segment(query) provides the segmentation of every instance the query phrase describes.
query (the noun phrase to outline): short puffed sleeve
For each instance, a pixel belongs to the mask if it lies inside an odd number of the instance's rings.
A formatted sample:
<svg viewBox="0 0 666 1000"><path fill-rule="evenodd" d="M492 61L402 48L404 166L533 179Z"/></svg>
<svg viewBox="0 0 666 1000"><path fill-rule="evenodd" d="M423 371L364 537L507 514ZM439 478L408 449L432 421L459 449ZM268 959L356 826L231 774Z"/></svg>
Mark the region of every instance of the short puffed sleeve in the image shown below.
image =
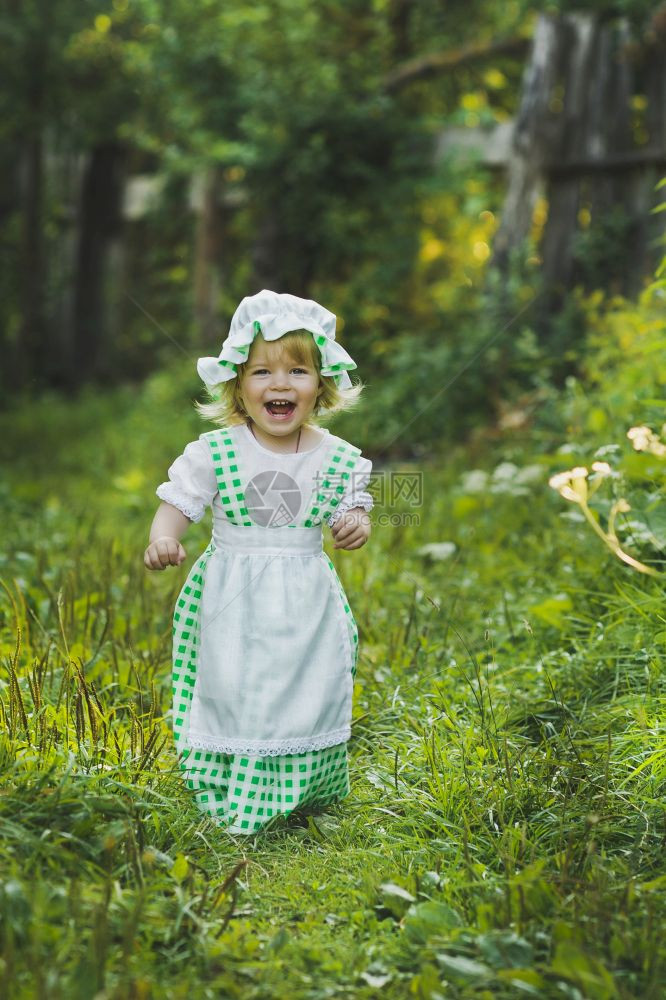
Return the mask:
<svg viewBox="0 0 666 1000"><path fill-rule="evenodd" d="M367 512L371 510L374 504L372 496L366 489L369 482L372 469L372 462L363 456L359 457L346 485L345 490L341 497L340 503L329 519L328 524L332 527L344 513L354 508L361 507Z"/></svg>
<svg viewBox="0 0 666 1000"><path fill-rule="evenodd" d="M169 481L159 485L156 490L157 496L162 500L176 507L192 521L197 522L203 518L206 508L210 506L218 490L210 449L201 439L188 444L183 452L168 469Z"/></svg>

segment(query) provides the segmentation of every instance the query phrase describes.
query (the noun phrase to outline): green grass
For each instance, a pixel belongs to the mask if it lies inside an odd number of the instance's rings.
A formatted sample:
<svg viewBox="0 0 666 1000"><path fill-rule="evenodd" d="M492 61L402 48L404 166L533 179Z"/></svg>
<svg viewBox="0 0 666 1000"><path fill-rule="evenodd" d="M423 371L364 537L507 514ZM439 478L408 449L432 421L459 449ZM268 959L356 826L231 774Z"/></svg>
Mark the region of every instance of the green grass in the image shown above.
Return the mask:
<svg viewBox="0 0 666 1000"><path fill-rule="evenodd" d="M157 998L463 998L659 998L666 982L665 910L666 767L663 594L660 582L639 577L616 562L546 485L555 464L531 453L528 439L478 446L473 463L491 471L503 460L535 468L527 481L495 475L481 491L461 478L471 462L462 450L427 467L419 525L377 529L363 551L332 554L362 632L350 756L352 795L319 815L295 815L256 837L232 840L199 813L181 779L169 730L171 612L188 567L209 541L206 524L194 525L184 540L189 560L177 570L149 575L141 563L158 483L183 444L206 427L196 417L176 421L185 388L162 376L138 388L64 404L55 398L0 419L4 455L17 451L4 494L6 546L0 567L3 672L0 677L2 795L0 799L0 984L9 1000ZM420 545L455 542L455 554L443 561L418 554Z"/></svg>

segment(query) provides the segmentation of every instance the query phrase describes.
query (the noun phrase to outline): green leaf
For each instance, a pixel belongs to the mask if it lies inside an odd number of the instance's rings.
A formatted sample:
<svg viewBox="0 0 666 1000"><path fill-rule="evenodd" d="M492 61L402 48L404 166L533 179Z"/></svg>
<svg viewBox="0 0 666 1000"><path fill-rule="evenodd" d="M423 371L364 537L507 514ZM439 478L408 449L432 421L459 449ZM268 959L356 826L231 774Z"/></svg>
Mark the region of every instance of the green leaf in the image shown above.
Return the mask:
<svg viewBox="0 0 666 1000"><path fill-rule="evenodd" d="M411 907L404 921L404 930L407 936L413 941L420 944L425 944L429 939L438 935L447 935L452 929L460 927L462 922L457 912L445 903L433 901L427 901Z"/></svg>
<svg viewBox="0 0 666 1000"><path fill-rule="evenodd" d="M383 883L380 887L380 891L383 905L387 909L398 919L402 918L409 908L412 903L416 902L415 897L401 886L394 883Z"/></svg>
<svg viewBox="0 0 666 1000"><path fill-rule="evenodd" d="M557 947L555 957L551 966L552 972L582 989L586 997L590 1000L614 1000L618 994L612 978L609 972L599 960L585 952L571 941L561 941Z"/></svg>
<svg viewBox="0 0 666 1000"><path fill-rule="evenodd" d="M484 964L468 958L464 956L450 955L445 953L438 953L436 957L440 966L446 974L457 980L461 980L465 982L473 982L493 976L492 968Z"/></svg>
<svg viewBox="0 0 666 1000"><path fill-rule="evenodd" d="M384 883L380 886L380 890L384 896L401 899L410 903L415 902L415 897L401 886L393 883Z"/></svg>
<svg viewBox="0 0 666 1000"><path fill-rule="evenodd" d="M535 605L529 606L529 611L533 616L558 629L563 629L565 626L565 615L572 610L573 604L570 596L564 592L553 596Z"/></svg>
<svg viewBox="0 0 666 1000"><path fill-rule="evenodd" d="M496 978L509 984L522 993L532 996L543 997L546 986L546 981L539 973L531 969L504 969L496 972Z"/></svg>
<svg viewBox="0 0 666 1000"><path fill-rule="evenodd" d="M170 872L172 878L179 883L182 882L189 872L189 863L187 857L180 852L176 857Z"/></svg>
<svg viewBox="0 0 666 1000"><path fill-rule="evenodd" d="M531 944L523 938L512 932L499 931L501 932L491 932L478 938L479 949L484 959L495 968L504 968L523 967L533 964L533 949Z"/></svg>
<svg viewBox="0 0 666 1000"><path fill-rule="evenodd" d="M279 952L291 941L291 935L285 927L281 927L268 944L268 949L273 952Z"/></svg>
<svg viewBox="0 0 666 1000"><path fill-rule="evenodd" d="M380 962L373 962L360 976L368 985L374 989L381 989L391 981L392 977L392 973Z"/></svg>

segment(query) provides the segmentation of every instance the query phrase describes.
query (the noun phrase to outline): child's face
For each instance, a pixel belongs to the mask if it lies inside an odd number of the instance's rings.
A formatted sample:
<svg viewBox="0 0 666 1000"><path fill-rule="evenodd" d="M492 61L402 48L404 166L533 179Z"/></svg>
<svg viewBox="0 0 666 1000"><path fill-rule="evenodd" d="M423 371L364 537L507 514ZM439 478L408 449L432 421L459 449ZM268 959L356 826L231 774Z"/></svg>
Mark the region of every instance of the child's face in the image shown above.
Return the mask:
<svg viewBox="0 0 666 1000"><path fill-rule="evenodd" d="M273 342L267 344L260 338L256 338L252 345L241 379L240 389L244 407L252 421L268 434L278 437L287 436L299 428L313 412L320 394L319 383L319 373L310 361L298 361L286 349L282 349Z"/></svg>

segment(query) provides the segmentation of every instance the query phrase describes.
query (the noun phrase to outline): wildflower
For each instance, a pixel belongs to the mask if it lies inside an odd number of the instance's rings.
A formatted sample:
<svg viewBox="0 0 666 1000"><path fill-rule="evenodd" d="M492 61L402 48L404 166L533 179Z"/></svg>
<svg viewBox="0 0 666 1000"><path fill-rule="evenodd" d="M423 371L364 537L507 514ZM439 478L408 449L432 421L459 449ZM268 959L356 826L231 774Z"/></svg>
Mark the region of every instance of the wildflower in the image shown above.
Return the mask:
<svg viewBox="0 0 666 1000"><path fill-rule="evenodd" d="M440 542L427 544L418 549L418 555L426 556L434 560L444 560L450 558L455 552L457 547L454 542Z"/></svg>
<svg viewBox="0 0 666 1000"><path fill-rule="evenodd" d="M575 467L575 468L564 472L553 475L549 480L549 486L559 492L562 497L573 502L581 503L587 500L588 493L587 482L588 470L584 467Z"/></svg>
<svg viewBox="0 0 666 1000"><path fill-rule="evenodd" d="M635 450L640 451L647 450L651 439L654 436L653 433L648 427L642 425L630 428L626 435L631 441Z"/></svg>
<svg viewBox="0 0 666 1000"><path fill-rule="evenodd" d="M618 513L627 513L631 508L627 501L621 498L614 502L609 513L607 531L603 530L587 502L605 478L613 473L610 467L606 462L594 462L591 469L595 474L588 488L588 470L584 467L578 467L553 475L549 480L549 485L565 499L578 504L583 515L592 529L617 558L639 571L652 576L660 575L655 569L640 562L623 550L615 532L615 520ZM632 428L632 431L649 430L646 428ZM636 433L635 438L640 438Z"/></svg>
<svg viewBox="0 0 666 1000"><path fill-rule="evenodd" d="M621 451L620 445L613 443L602 446L596 450L594 454L596 458L601 458L607 455L612 454L616 454Z"/></svg>
<svg viewBox="0 0 666 1000"><path fill-rule="evenodd" d="M559 492L564 486L568 486L571 478L571 473L568 471L555 474L549 478L549 484L551 487Z"/></svg>
<svg viewBox="0 0 666 1000"><path fill-rule="evenodd" d="M462 478L462 488L465 493L482 493L487 489L488 475L485 471L476 469L465 473Z"/></svg>
<svg viewBox="0 0 666 1000"><path fill-rule="evenodd" d="M630 439L635 450L647 452L659 457L666 457L666 445L660 439L659 435L655 434L651 429L644 425L631 427L627 433L627 437Z"/></svg>
<svg viewBox="0 0 666 1000"><path fill-rule="evenodd" d="M571 489L570 484L571 477L570 472L563 472L552 476L549 480L549 485L558 492L563 498L574 502L578 502L578 495Z"/></svg>
<svg viewBox="0 0 666 1000"><path fill-rule="evenodd" d="M543 474L542 467L535 465L529 465L521 468L511 462L501 462L493 472L489 491L495 494L502 494L516 496L521 496L529 494L529 486L536 481L541 479Z"/></svg>
<svg viewBox="0 0 666 1000"><path fill-rule="evenodd" d="M502 480L513 479L515 475L519 472L518 466L511 462L506 461L500 463L495 469L493 473L493 478L497 480Z"/></svg>

